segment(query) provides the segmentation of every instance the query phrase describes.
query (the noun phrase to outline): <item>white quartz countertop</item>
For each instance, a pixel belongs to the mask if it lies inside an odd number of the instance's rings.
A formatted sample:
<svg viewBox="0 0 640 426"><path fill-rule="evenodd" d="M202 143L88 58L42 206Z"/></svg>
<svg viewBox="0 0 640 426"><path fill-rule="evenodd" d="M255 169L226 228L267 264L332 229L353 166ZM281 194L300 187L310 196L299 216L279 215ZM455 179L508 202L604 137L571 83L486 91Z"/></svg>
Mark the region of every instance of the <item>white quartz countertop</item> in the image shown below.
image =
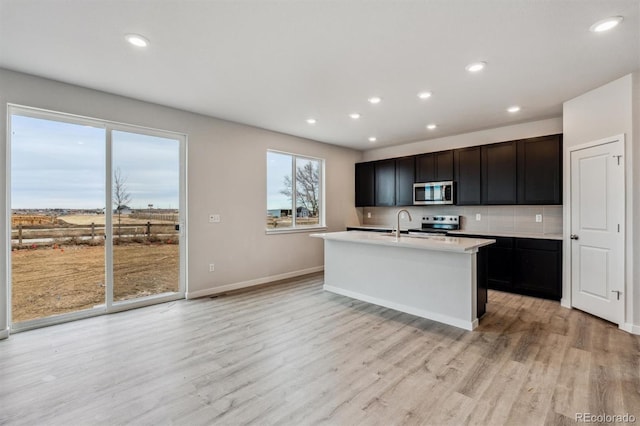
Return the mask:
<svg viewBox="0 0 640 426"><path fill-rule="evenodd" d="M400 247L425 250L429 250L444 251L462 253L472 253L481 247L495 243L495 240L489 239L465 238L463 237L410 235L404 234L397 240L394 234L380 233L364 231L344 231L340 232L316 233L309 236L329 240L395 247Z"/></svg>
<svg viewBox="0 0 640 426"><path fill-rule="evenodd" d="M386 231L390 232L394 230L395 229L394 227L371 225L357 225L355 226L347 226L347 228L351 228L355 230L360 230L360 229L364 230L379 231ZM401 231L408 231L409 227L400 226ZM416 228L418 227L420 226L416 226Z"/></svg>
<svg viewBox="0 0 640 426"><path fill-rule="evenodd" d="M559 240L563 240L563 234L551 234L529 233L510 231L484 231L462 230L458 230L456 231L448 231L448 234L456 234L493 237L508 237L525 238L540 239ZM377 231L393 231L392 227L372 225L359 225L357 226L348 226L348 228ZM400 227L401 231L406 231L411 228ZM414 227L419 229L419 225Z"/></svg>
<svg viewBox="0 0 640 426"><path fill-rule="evenodd" d="M502 232L474 231L460 230L458 231L449 231L448 234L459 234L474 235L492 237L490 236L501 237L507 237L526 238L539 239L560 240L564 239L562 234L542 234L532 233L510 232Z"/></svg>

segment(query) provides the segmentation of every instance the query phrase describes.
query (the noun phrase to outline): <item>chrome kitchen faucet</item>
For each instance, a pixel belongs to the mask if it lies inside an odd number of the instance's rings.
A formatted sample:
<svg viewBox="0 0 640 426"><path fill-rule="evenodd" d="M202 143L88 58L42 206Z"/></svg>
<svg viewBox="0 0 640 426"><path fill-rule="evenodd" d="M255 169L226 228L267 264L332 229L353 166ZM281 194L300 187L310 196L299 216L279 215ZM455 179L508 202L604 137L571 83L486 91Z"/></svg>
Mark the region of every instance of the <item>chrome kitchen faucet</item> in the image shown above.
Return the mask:
<svg viewBox="0 0 640 426"><path fill-rule="evenodd" d="M406 212L407 215L410 222L412 219L409 211L405 209L402 209L397 212L397 219L395 235L396 239L400 238L400 215L404 212Z"/></svg>

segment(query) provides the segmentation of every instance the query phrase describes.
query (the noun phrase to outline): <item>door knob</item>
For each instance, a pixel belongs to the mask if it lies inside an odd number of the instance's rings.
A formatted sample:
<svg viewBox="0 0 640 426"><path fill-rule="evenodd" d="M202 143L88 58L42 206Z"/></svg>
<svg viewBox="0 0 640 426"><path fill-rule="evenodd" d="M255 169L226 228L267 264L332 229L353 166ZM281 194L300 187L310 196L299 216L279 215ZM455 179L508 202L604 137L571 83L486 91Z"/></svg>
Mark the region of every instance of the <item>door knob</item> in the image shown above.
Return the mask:
<svg viewBox="0 0 640 426"><path fill-rule="evenodd" d="M575 234L571 234L570 237L570 239L574 240L578 240L579 238L579 236Z"/></svg>

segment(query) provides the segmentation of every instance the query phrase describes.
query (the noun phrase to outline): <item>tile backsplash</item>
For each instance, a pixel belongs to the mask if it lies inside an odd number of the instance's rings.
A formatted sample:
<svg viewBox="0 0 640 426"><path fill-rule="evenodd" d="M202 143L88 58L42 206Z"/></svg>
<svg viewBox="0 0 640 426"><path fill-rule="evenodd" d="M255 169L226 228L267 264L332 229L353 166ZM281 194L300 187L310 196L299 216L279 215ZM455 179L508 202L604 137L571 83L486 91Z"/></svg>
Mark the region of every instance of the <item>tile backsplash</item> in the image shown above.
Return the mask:
<svg viewBox="0 0 640 426"><path fill-rule="evenodd" d="M542 235L549 234L561 234L563 230L562 222L563 212L562 206L553 205L549 206L450 206L406 207L412 217L411 221L401 218L401 228L420 227L422 215L439 215L449 214L461 216L461 229L470 232L505 232L538 234ZM397 211L403 207L362 207L361 225L388 226L395 226ZM536 215L542 215L542 222L536 222Z"/></svg>

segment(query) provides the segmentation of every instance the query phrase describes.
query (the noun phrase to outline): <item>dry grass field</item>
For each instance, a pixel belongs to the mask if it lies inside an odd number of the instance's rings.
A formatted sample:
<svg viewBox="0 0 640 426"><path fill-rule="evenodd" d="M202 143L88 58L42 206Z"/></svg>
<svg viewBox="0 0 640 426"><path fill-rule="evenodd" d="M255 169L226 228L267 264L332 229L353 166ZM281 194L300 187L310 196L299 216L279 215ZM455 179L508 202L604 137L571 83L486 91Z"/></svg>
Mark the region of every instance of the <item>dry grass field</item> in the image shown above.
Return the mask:
<svg viewBox="0 0 640 426"><path fill-rule="evenodd" d="M104 270L104 246L71 245L22 250L13 250L12 255L12 321L17 322L85 309L104 304L105 297ZM114 246L114 300L121 300L178 290L179 268L179 246L175 244L126 244Z"/></svg>

